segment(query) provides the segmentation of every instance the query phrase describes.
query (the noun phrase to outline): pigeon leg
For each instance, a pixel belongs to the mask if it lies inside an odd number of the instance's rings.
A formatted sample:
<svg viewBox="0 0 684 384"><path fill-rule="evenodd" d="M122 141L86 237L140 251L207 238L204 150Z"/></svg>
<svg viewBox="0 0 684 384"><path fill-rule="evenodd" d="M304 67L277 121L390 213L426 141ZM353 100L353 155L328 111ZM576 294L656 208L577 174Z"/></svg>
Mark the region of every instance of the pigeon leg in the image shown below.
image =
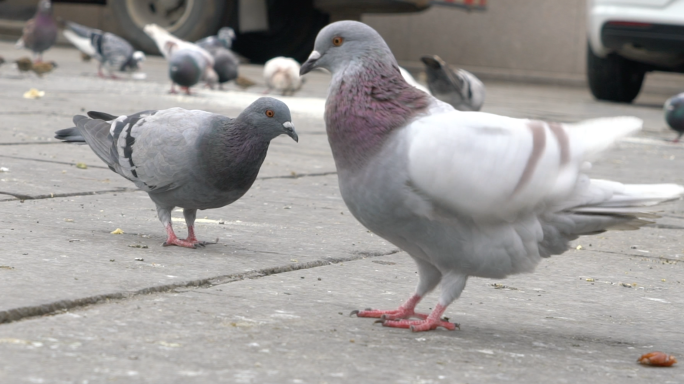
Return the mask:
<svg viewBox="0 0 684 384"><path fill-rule="evenodd" d="M195 235L194 228L194 224L196 217L197 209L184 209L183 212L184 216L188 229L188 236L184 241L194 245L194 247L202 247L208 244L215 244L218 242L218 238L216 242L198 241Z"/></svg>
<svg viewBox="0 0 684 384"><path fill-rule="evenodd" d="M172 82L171 88L169 92L167 93L172 94L176 94L178 93L175 88L175 83Z"/></svg>
<svg viewBox="0 0 684 384"><path fill-rule="evenodd" d="M417 317L423 319L428 318L428 315L415 312L415 307L424 296L435 288L440 281L442 276L440 271L431 264L422 259L414 258L418 268L419 278L419 283L415 294L410 298L396 310L377 310L369 309L361 311L357 310L353 311L350 315L356 314L359 317L364 317L381 318L383 321L388 320L407 319L411 317Z"/></svg>
<svg viewBox="0 0 684 384"><path fill-rule="evenodd" d="M102 63L98 64L98 77L103 78L105 78L105 76L103 72L102 71L102 64L100 64Z"/></svg>
<svg viewBox="0 0 684 384"><path fill-rule="evenodd" d="M186 95L192 95L192 94L189 87L181 87L181 89L185 91Z"/></svg>
<svg viewBox="0 0 684 384"><path fill-rule="evenodd" d="M381 319L383 326L399 328L409 328L414 332L433 330L439 327L443 327L450 330L460 329L460 325L446 321L441 318L445 310L449 304L459 297L464 288L467 281L467 276L462 274L450 273L442 277L442 286L440 298L438 303L430 314L426 319L416 321L408 320L387 320Z"/></svg>
<svg viewBox="0 0 684 384"><path fill-rule="evenodd" d="M675 143L679 143L679 142L681 138L684 134L684 132L680 133L679 134L672 142Z"/></svg>
<svg viewBox="0 0 684 384"><path fill-rule="evenodd" d="M171 213L174 207L162 207L157 204L157 211L158 217L164 226L167 232L167 240L161 245L165 246L169 246L173 245L190 248L196 248L196 244L184 240L178 239L173 230L172 226L171 217Z"/></svg>

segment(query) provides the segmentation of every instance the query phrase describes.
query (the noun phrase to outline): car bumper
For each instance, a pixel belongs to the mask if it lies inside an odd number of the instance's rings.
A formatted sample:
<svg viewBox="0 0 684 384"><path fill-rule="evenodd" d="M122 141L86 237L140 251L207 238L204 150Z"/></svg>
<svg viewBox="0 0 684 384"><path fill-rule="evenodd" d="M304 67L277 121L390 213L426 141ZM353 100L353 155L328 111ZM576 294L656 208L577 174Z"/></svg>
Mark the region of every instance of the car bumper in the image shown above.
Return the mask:
<svg viewBox="0 0 684 384"><path fill-rule="evenodd" d="M588 5L588 16L587 23L589 43L594 53L601 57L613 52L619 52L625 49L629 51L634 49L662 53L666 55L684 53L684 0L656 0L652 1L626 0L621 1L603 0L589 0Z"/></svg>

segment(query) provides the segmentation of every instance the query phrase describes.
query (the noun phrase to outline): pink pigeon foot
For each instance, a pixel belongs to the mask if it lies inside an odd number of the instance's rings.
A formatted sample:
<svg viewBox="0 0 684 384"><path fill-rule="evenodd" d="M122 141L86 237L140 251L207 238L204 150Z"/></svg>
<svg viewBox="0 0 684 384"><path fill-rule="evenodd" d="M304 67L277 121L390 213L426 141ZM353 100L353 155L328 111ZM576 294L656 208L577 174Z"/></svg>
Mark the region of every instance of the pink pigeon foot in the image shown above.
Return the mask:
<svg viewBox="0 0 684 384"><path fill-rule="evenodd" d="M387 320L383 319L376 321L382 323L385 327L408 328L415 332L419 332L431 330L434 330L439 327L443 327L448 330L455 330L456 328L460 328L459 324L449 322L440 318L446 308L438 304L430 315L425 320Z"/></svg>
<svg viewBox="0 0 684 384"><path fill-rule="evenodd" d="M209 244L214 244L218 243L218 237L215 242L211 242L201 241L197 240L194 234L194 230L190 226L188 237L185 239L178 239L173 230L169 225L167 228L167 240L161 246L171 246L173 245L183 247L197 249L195 248L203 247Z"/></svg>

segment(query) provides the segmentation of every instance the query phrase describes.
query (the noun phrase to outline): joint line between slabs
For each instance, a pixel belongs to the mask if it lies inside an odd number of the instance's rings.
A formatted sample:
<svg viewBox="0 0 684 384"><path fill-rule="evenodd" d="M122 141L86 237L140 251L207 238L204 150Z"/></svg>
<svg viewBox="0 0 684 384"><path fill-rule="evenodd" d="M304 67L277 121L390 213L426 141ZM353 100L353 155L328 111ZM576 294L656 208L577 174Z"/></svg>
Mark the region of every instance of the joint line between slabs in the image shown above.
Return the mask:
<svg viewBox="0 0 684 384"><path fill-rule="evenodd" d="M172 284L144 288L131 292L118 292L93 296L70 300L63 300L41 305L23 307L0 311L0 324L9 323L36 317L55 315L67 312L72 309L83 308L105 302L128 299L143 295L171 292L179 288L188 288L192 287L203 288L231 283L248 279L256 279L277 274L353 261L368 258L386 256L399 253L399 248L388 252L356 252L353 256L338 258L326 258L303 263L283 265L245 272L193 280Z"/></svg>

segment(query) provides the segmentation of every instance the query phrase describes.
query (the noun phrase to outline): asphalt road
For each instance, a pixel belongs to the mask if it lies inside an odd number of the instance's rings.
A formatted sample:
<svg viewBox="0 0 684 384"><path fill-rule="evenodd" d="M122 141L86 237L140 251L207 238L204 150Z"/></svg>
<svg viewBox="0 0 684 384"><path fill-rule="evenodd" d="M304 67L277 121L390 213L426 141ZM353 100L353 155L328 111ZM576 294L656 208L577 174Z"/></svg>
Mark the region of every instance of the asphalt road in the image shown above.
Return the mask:
<svg viewBox="0 0 684 384"><path fill-rule="evenodd" d="M329 76L314 72L297 96L281 98L290 106L300 142L284 137L274 140L255 186L233 206L200 212L196 231L201 239L221 238L219 244L196 250L160 246L166 235L146 194L106 168L88 147L61 144L51 138L55 130L71 126L71 116L91 110L120 114L177 106L234 115L265 91L259 66L243 66L240 73L258 83L246 92L231 84L226 92L197 89L194 96L169 95L164 61L153 56L145 64L146 80L106 80L95 77L95 63L82 63L76 50L58 47L45 54L60 66L44 78L19 73L9 64L0 67L0 376L0 383L485 383L499 382L552 383L684 383L683 367L651 368L635 363L641 354L659 349L684 359L682 320L684 313L684 202L665 205L658 221L636 232L611 232L579 239L566 254L543 261L535 273L497 281L472 277L461 298L449 307L445 316L461 324L461 330L418 333L382 327L371 320L348 317L350 310L367 307L394 308L413 292L417 270L407 255L366 230L352 218L341 199L322 117ZM637 136L623 141L593 165L592 176L627 182L684 182L684 146L664 141L674 137L662 119L662 103L684 88L684 76L656 75L648 78L645 90L634 105L596 102L585 88L487 81L486 112L567 122L601 116L634 115L645 119L645 130ZM0 42L0 53L8 62L26 54ZM21 96L32 87L46 93L36 101ZM427 312L437 299L433 293L418 306ZM175 213L177 232L184 233L181 213Z"/></svg>

